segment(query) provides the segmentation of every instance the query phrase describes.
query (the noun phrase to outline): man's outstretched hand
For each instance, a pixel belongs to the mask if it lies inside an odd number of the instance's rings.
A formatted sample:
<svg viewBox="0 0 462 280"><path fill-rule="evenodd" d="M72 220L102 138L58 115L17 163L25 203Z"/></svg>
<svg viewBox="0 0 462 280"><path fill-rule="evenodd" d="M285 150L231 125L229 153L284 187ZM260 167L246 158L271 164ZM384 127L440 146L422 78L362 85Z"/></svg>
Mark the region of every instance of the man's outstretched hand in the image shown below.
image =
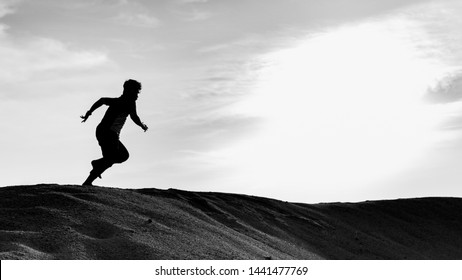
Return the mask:
<svg viewBox="0 0 462 280"><path fill-rule="evenodd" d="M145 124L143 122L141 127L144 131L145 133L148 129L148 126Z"/></svg>
<svg viewBox="0 0 462 280"><path fill-rule="evenodd" d="M88 112L87 112L84 117L83 115L79 117L81 118L82 119L82 123L86 121L91 114Z"/></svg>

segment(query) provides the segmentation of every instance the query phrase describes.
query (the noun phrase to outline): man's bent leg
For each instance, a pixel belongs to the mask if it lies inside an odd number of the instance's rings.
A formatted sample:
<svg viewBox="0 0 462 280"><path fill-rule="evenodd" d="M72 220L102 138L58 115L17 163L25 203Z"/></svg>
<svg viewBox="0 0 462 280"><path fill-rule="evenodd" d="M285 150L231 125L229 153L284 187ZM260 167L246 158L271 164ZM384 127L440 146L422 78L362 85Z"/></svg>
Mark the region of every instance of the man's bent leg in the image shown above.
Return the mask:
<svg viewBox="0 0 462 280"><path fill-rule="evenodd" d="M113 162L105 158L100 158L102 159L95 160L91 162L93 168L92 172L95 172L98 176L100 179L102 173L113 165Z"/></svg>
<svg viewBox="0 0 462 280"><path fill-rule="evenodd" d="M121 163L125 161L129 158L129 154L127 149L125 147L119 140L117 135L111 132L101 131L97 131L97 138L102 151L103 157L97 160L91 162L93 168L88 178L84 183L84 185L92 185L93 181L98 177L101 178L101 174L106 170L116 163Z"/></svg>
<svg viewBox="0 0 462 280"><path fill-rule="evenodd" d="M116 155L114 158L114 163L121 163L127 161L129 157L129 153L125 146L119 141L118 142Z"/></svg>

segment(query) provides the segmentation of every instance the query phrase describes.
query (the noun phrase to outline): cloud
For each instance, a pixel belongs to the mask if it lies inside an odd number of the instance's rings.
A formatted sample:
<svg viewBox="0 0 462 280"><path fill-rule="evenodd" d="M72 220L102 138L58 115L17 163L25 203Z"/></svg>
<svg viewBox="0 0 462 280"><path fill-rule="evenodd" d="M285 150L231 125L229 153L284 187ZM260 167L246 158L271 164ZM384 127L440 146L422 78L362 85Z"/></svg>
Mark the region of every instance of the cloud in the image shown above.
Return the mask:
<svg viewBox="0 0 462 280"><path fill-rule="evenodd" d="M53 71L88 69L108 62L108 58L106 54L100 52L84 50L73 50L66 44L58 40L50 38L36 37L21 40L21 41L16 40L7 33L9 26L0 24L0 65L2 65L0 72L0 83L9 83L27 80L35 74Z"/></svg>
<svg viewBox="0 0 462 280"><path fill-rule="evenodd" d="M14 0L0 0L0 19L1 19L7 15L12 14L15 12L14 5L18 3L20 1ZM10 27L6 25L1 23L0 24L0 38L4 37L6 34L6 30Z"/></svg>
<svg viewBox="0 0 462 280"><path fill-rule="evenodd" d="M35 74L51 71L74 70L86 69L101 65L109 61L106 54L93 51L76 51L72 50L65 44L57 40L48 38L34 38L25 43L20 43L12 41L6 35L0 38L0 63L2 67L0 70L0 82L10 82L26 80Z"/></svg>
<svg viewBox="0 0 462 280"><path fill-rule="evenodd" d="M87 0L77 1L64 0L50 4L47 8L47 12L51 9L58 9L59 12L66 11L70 13L87 14L90 19L94 15L98 15L99 18L109 23L134 27L149 28L156 28L162 23L159 19L150 13L151 10L150 5L157 5L157 3L143 3L143 1L115 0Z"/></svg>
<svg viewBox="0 0 462 280"><path fill-rule="evenodd" d="M88 69L108 62L108 58L106 54L97 51L81 50L74 50L68 45L56 39L51 38L39 37L22 38L18 40L8 32L10 26L0 23L0 66L0 83L9 83L27 80L36 74L53 71L74 70ZM13 0L0 0L0 19L6 15L15 13L15 6L21 1Z"/></svg>
<svg viewBox="0 0 462 280"><path fill-rule="evenodd" d="M199 6L194 4L204 4L209 2L209 0L177 0L177 7L174 11L183 21L188 22L192 22L208 20L214 16L214 13L207 11L203 9L198 9Z"/></svg>
<svg viewBox="0 0 462 280"><path fill-rule="evenodd" d="M185 13L184 16L184 20L187 21L201 21L206 20L212 17L213 15L212 13L205 11L195 10L193 10L188 13Z"/></svg>
<svg viewBox="0 0 462 280"><path fill-rule="evenodd" d="M6 32L9 27L6 25L0 23L0 39L4 37L5 35L6 37Z"/></svg>
<svg viewBox="0 0 462 280"><path fill-rule="evenodd" d="M179 16L182 21L189 22L205 21L213 17L213 13L208 11L197 9L186 10L180 9L182 10L177 10L176 9L175 14Z"/></svg>
<svg viewBox="0 0 462 280"><path fill-rule="evenodd" d="M432 103L448 103L460 101L462 98L462 72L457 72L450 75L443 79L434 87L430 89L427 93L425 97L426 100Z"/></svg>
<svg viewBox="0 0 462 280"><path fill-rule="evenodd" d="M121 13L116 18L115 16L114 21L120 24L126 25L129 26L145 28L156 28L160 26L161 21L157 18L153 16L145 14L140 13L136 14L125 13Z"/></svg>
<svg viewBox="0 0 462 280"><path fill-rule="evenodd" d="M182 96L190 101L216 106L220 108L226 104L232 103L241 98L248 93L253 83L253 79L257 70L256 66L252 66L252 62L245 61L245 59L237 57L228 61L215 61L216 65L203 70L199 75L195 81L190 84L189 90L186 90Z"/></svg>
<svg viewBox="0 0 462 280"><path fill-rule="evenodd" d="M201 47L198 51L200 53L211 53L220 52L222 53L226 51L242 51L247 50L247 51L251 50L256 51L258 50L258 53L262 52L262 48L267 47L272 47L270 42L264 40L263 36L256 35L248 35L242 38L232 41L211 45ZM282 38L278 38L279 40Z"/></svg>
<svg viewBox="0 0 462 280"><path fill-rule="evenodd" d="M15 10L14 10L13 6L20 1L14 0L0 0L0 18L4 17L6 15L14 13Z"/></svg>

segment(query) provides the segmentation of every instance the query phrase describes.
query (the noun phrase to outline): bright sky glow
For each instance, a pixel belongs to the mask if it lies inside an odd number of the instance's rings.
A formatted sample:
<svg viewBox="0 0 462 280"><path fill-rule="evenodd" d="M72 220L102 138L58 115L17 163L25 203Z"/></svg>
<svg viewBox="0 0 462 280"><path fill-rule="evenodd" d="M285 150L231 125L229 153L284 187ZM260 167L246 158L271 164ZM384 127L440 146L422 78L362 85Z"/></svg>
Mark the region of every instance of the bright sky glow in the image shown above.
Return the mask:
<svg viewBox="0 0 462 280"><path fill-rule="evenodd" d="M269 66L263 69L253 96L233 107L235 113L247 114L265 119L264 128L257 133L254 138L222 151L226 162L233 162L241 171L235 176L249 182L249 186L265 188L273 187L275 191L302 185L334 191L340 187L346 191L361 188L375 183L417 163L421 156L446 136L437 132L437 124L445 119L448 113L424 102L424 93L452 69L424 55L418 48L417 44L427 43L425 36L405 21L384 21L349 25L311 36L294 47L270 53L262 58ZM415 31L419 42L413 42L403 32Z"/></svg>

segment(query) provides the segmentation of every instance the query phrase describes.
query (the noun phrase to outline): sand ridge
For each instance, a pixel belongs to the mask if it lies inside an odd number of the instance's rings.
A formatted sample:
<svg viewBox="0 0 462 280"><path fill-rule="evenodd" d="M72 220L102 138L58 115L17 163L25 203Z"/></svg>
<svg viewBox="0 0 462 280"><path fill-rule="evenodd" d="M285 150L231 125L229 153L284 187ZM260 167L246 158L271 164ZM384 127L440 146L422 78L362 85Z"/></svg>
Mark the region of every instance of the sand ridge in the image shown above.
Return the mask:
<svg viewBox="0 0 462 280"><path fill-rule="evenodd" d="M235 194L204 192L190 192L172 189L167 190L149 189L125 189L68 185L43 184L39 185L6 187L0 188L0 259L333 259L462 259L462 198L423 198L353 203L304 204L285 202L266 198Z"/></svg>

